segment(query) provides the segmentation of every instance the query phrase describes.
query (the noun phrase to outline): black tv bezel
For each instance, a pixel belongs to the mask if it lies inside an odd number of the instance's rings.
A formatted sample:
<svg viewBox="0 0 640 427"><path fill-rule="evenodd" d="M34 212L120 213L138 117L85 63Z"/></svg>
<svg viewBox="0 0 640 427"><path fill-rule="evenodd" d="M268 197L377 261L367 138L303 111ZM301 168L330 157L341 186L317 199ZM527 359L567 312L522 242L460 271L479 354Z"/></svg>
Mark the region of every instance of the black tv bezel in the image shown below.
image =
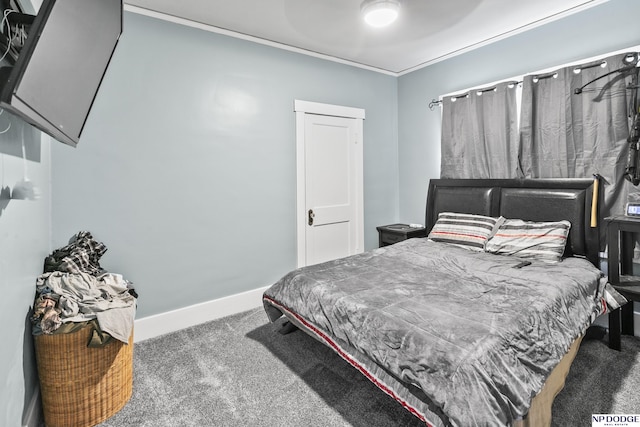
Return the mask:
<svg viewBox="0 0 640 427"><path fill-rule="evenodd" d="M17 91L50 15L57 1L65 0L44 0L29 30L26 40L10 73L0 92L0 107L16 115L60 142L76 147L81 136L98 92L117 46L123 30L123 0L120 0L120 30L109 56L108 60L98 83L97 90L93 95L78 135L70 135L61 130L57 126L26 103L16 95Z"/></svg>

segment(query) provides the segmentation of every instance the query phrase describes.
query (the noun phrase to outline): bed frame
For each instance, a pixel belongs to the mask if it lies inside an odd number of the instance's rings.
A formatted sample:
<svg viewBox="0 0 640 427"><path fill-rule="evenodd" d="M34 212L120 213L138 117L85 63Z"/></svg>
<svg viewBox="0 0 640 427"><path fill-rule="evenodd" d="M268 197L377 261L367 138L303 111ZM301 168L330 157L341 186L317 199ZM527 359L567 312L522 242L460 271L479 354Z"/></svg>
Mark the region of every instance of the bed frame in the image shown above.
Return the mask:
<svg viewBox="0 0 640 427"><path fill-rule="evenodd" d="M432 179L429 184L426 208L426 223L427 232L431 230L441 212L455 212L486 215L496 217L516 218L533 221L550 221L567 220L572 222L565 255L577 255L584 256L599 267L599 234L597 226L600 222L598 216L602 198L601 192L594 191L594 179L525 179L521 180L511 179Z"/></svg>
<svg viewBox="0 0 640 427"><path fill-rule="evenodd" d="M565 253L569 255L584 256L598 267L599 261L599 233L596 227L599 222L597 206L601 204L601 199L592 179L530 179L524 180L490 179L475 180L471 179L434 179L429 182L426 209L426 223L427 232L431 230L440 212L449 212L469 213L537 221L546 221L569 220L572 224ZM551 422L551 409L554 398L562 389L571 364L578 350L582 337L579 337L550 375L540 393L534 398L526 419L515 422L515 427L536 427L549 426ZM291 323L325 344L307 325L300 322L295 316L284 312ZM411 411L409 407L378 383L372 380L376 385L389 394ZM347 361L366 375L366 371L346 357Z"/></svg>

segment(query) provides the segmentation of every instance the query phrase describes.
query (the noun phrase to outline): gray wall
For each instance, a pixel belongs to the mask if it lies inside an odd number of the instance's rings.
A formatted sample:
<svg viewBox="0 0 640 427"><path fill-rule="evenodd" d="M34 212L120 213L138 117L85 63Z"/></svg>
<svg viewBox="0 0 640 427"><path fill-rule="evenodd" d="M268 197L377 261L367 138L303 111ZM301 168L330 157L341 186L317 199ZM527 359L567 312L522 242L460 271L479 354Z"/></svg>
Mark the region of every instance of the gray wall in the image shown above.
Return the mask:
<svg viewBox="0 0 640 427"><path fill-rule="evenodd" d="M441 62L400 77L398 84L399 149L400 219L404 222L424 222L424 206L428 180L440 176L440 110L429 111L429 101L441 95L542 69L633 46L640 45L640 2L636 0L611 0L598 6Z"/></svg>
<svg viewBox="0 0 640 427"><path fill-rule="evenodd" d="M44 257L48 254L50 238L50 143L49 137L41 137L38 131L31 132L28 125L4 112L0 117L0 131L5 130L10 120L12 127L8 133L0 135L0 255L0 372L0 426L17 426L21 425L24 410L31 398L37 382L31 332L28 322L29 311L34 299L35 279L42 271ZM40 194L38 200L25 200L9 199L7 191L12 192L18 183L24 179L20 131L23 126L27 127L25 146L27 157L26 165L27 177Z"/></svg>
<svg viewBox="0 0 640 427"><path fill-rule="evenodd" d="M58 144L52 148L53 210L53 247L63 245L76 231L88 229L109 247L101 265L111 271L121 273L135 284L139 294L138 318L270 285L295 266L295 200L296 184L294 99L364 108L367 112L364 127L364 175L365 248L378 246L375 226L398 220L397 104L397 78L130 13L125 13L124 32L77 149Z"/></svg>
<svg viewBox="0 0 640 427"><path fill-rule="evenodd" d="M0 318L1 325L0 330L0 426L14 427L22 425L23 418L37 386L37 374L30 327L28 317L35 293L35 279L42 271L44 257L50 252L51 224L51 212L50 139L7 112L1 112L0 119ZM35 200L10 199L9 195L25 177L33 184L39 197ZM26 13L34 13L34 9L25 0L22 4ZM22 141L24 141L26 163L22 158Z"/></svg>

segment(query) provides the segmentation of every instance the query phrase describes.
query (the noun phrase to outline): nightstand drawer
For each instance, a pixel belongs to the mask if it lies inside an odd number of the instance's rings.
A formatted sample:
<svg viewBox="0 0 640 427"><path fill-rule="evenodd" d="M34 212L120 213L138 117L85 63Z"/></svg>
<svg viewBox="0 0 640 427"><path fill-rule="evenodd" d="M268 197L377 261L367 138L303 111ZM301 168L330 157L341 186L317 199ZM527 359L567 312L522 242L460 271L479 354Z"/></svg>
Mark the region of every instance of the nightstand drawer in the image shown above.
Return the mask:
<svg viewBox="0 0 640 427"><path fill-rule="evenodd" d="M379 247L390 245L410 238L421 237L427 237L426 229L421 227L412 227L406 224L391 224L377 227L379 234Z"/></svg>
<svg viewBox="0 0 640 427"><path fill-rule="evenodd" d="M384 233L381 239L382 242L388 245L396 243L400 241L406 240L407 236L397 234L399 235L394 234Z"/></svg>

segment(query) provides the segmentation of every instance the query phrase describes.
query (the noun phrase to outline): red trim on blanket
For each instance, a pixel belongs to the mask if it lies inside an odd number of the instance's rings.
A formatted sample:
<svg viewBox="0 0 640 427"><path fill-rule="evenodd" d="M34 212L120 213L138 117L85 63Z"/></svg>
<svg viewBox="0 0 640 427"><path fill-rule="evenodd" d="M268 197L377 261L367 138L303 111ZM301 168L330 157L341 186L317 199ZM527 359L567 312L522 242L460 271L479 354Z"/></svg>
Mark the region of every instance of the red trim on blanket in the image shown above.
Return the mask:
<svg viewBox="0 0 640 427"><path fill-rule="evenodd" d="M340 356L351 365L360 371L363 375L384 392L401 404L407 410L422 421L429 427L434 426L426 419L424 415L408 403L394 393L395 392L385 385L363 366L356 361L328 336L320 330L297 313L268 296L263 295L263 299L292 315L307 328L324 341Z"/></svg>

